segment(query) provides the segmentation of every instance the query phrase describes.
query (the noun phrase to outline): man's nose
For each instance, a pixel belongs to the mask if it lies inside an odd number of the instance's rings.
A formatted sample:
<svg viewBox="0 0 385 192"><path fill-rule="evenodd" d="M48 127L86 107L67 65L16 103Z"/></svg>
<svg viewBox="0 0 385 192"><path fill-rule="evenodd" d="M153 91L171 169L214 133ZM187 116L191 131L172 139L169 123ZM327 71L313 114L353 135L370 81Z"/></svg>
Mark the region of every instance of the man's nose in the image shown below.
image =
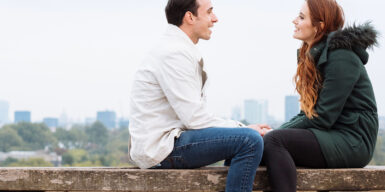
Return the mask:
<svg viewBox="0 0 385 192"><path fill-rule="evenodd" d="M218 20L217 16L213 13L212 14L212 22L214 23L218 22Z"/></svg>

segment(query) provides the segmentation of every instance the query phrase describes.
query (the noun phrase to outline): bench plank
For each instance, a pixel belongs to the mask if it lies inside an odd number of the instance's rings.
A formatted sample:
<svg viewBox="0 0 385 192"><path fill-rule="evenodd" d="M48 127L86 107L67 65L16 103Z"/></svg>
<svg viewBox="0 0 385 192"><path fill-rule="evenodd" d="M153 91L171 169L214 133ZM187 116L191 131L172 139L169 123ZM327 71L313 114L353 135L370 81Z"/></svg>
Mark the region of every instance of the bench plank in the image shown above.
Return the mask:
<svg viewBox="0 0 385 192"><path fill-rule="evenodd" d="M205 167L199 169L177 170L158 170L148 169L144 170L131 168L0 168L0 190L44 191L149 191L223 191L225 187L225 183L228 167ZM360 191L381 190L385 189L385 167L369 167L360 169L310 169L298 168L298 190L309 191ZM254 190L269 190L266 170L264 167L258 169L254 185Z"/></svg>

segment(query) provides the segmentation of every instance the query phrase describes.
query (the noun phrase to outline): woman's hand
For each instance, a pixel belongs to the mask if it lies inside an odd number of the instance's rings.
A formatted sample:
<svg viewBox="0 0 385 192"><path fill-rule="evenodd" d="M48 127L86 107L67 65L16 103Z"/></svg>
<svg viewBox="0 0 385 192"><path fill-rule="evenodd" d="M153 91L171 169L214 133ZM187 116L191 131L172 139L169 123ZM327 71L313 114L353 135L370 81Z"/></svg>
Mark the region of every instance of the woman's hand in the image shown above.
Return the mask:
<svg viewBox="0 0 385 192"><path fill-rule="evenodd" d="M261 136L263 136L267 133L271 131L272 129L269 125L265 124L251 124L253 125L248 125L248 128L250 128L259 132Z"/></svg>

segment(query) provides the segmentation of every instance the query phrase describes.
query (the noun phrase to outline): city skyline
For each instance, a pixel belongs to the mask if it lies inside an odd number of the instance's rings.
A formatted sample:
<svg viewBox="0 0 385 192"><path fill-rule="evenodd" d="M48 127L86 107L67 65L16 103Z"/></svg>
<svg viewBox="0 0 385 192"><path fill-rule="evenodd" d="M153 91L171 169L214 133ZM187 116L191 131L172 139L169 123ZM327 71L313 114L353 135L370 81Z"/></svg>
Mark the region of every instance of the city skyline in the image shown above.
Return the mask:
<svg viewBox="0 0 385 192"><path fill-rule="evenodd" d="M151 0L145 1L123 0L1 0L0 5L0 24L3 28L0 32L0 100L9 101L10 111L25 110L33 111L32 121L41 120L45 117L60 117L65 113L68 120L80 120L94 116L95 111L114 110L118 116L127 117L129 93L134 73L144 57L163 33L167 26L163 10L167 0ZM296 69L296 50L301 43L291 37L295 27L291 22L298 14L304 0L283 1L266 1L244 0L235 1L223 0L219 1L213 0L214 10L220 21L212 28L213 32L211 41L200 41L198 47L203 56L209 76L207 98L209 110L216 115L222 117L230 117L231 109L247 99L267 100L269 104L268 113L283 121L285 117L284 104L284 96L295 94L293 80ZM337 0L344 7L347 24L360 23L370 20L381 34L385 34L385 14L381 8L385 6L385 1L377 0L369 0L364 2L357 0ZM373 84L378 106L379 115L385 116L385 90L381 89L385 76L381 75L385 70L384 40L381 36L379 40L380 47L369 50L370 58L366 67Z"/></svg>
<svg viewBox="0 0 385 192"><path fill-rule="evenodd" d="M3 124L8 123L9 121L9 105L7 101L0 100L0 125Z"/></svg>
<svg viewBox="0 0 385 192"><path fill-rule="evenodd" d="M289 121L292 118L299 113L300 109L299 96L297 95L287 95L289 96L285 96L285 122Z"/></svg>
<svg viewBox="0 0 385 192"><path fill-rule="evenodd" d="M270 115L268 112L268 100L245 99L242 106L237 106L233 107L230 115L222 118L237 120L237 121L246 120L245 115L248 113L246 108L250 108L248 109L254 112L250 115L255 119L255 122L260 121L267 121L272 117L275 119L276 117ZM32 120L33 115L33 111L27 110L19 110L15 111L7 111L6 114L14 114L7 117L14 117L12 118L8 118L8 123L16 123L16 114L20 114L24 117L27 112L28 114L28 122L46 122L44 121L51 122L48 124L53 124L53 119L57 119L58 125L64 122L70 121L65 117L69 114L64 113L59 116L45 116L40 119ZM107 121L113 117L116 119L122 119L124 120L130 118L127 116L118 116L114 110L103 110L99 111L96 111L94 116L88 116L80 120L74 121L72 122L77 123L81 122L82 123L89 124L97 120L102 121ZM255 105L251 105L247 104L249 102L255 103ZM0 111L5 111L0 105ZM6 101L2 101L3 103L7 103ZM7 105L7 109L10 107ZM241 112L243 108L243 113Z"/></svg>
<svg viewBox="0 0 385 192"><path fill-rule="evenodd" d="M248 99L244 101L242 106L237 105L232 108L230 117L223 117L230 119L240 121L245 121L250 124L250 122L255 123L266 123L276 128L298 113L293 112L299 109L298 95L286 95L285 98L285 106L283 106L285 109L285 121L278 119L267 112L268 101L264 100ZM45 117L41 120L35 121L31 121L32 111L14 111L15 117L18 113L18 121L14 118L13 122L10 118L7 123L0 123L0 127L6 124L19 123L17 122L38 123L43 123L47 125L51 130L55 130L59 127L70 129L74 125L90 125L97 121L101 122L105 127L109 129L113 129L121 127L128 127L129 121L127 117L122 117L116 115L115 111L104 110L102 111L96 111L94 117L87 117L79 121L69 121L65 118L61 117ZM385 116L379 116L379 129L385 129ZM264 118L265 122L257 122L257 119L262 119L260 118ZM247 121L250 120L250 116L256 120L254 121ZM260 110L265 112L263 114L259 114ZM2 111L1 104L0 106L0 111ZM6 101L0 101L4 103Z"/></svg>
<svg viewBox="0 0 385 192"><path fill-rule="evenodd" d="M3 125L23 122L30 123L42 123L46 124L50 128L55 128L60 127L67 128L75 124L83 124L88 125L93 123L99 121L103 124L110 129L124 126L128 126L129 122L128 121L128 117L117 116L115 111L103 110L105 111L96 111L94 117L87 117L81 120L75 120L77 121L67 119L67 114L62 114L60 117L48 116L38 120L32 120L32 116L33 112L28 110L9 111L9 106L7 101L0 100L0 129ZM10 113L14 115L9 116ZM14 118L8 118L12 116Z"/></svg>

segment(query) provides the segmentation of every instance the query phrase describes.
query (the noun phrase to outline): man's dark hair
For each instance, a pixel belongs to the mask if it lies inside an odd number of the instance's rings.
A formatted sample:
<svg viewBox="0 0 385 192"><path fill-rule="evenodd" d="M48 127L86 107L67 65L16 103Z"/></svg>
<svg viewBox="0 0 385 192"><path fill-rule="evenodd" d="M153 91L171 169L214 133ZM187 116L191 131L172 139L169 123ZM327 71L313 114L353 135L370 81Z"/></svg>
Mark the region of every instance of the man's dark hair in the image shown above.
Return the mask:
<svg viewBox="0 0 385 192"><path fill-rule="evenodd" d="M199 6L197 2L197 0L169 0L165 9L167 20L169 24L172 24L178 26L178 27L182 25L184 16L187 11L190 11L193 15L197 16L197 11Z"/></svg>

